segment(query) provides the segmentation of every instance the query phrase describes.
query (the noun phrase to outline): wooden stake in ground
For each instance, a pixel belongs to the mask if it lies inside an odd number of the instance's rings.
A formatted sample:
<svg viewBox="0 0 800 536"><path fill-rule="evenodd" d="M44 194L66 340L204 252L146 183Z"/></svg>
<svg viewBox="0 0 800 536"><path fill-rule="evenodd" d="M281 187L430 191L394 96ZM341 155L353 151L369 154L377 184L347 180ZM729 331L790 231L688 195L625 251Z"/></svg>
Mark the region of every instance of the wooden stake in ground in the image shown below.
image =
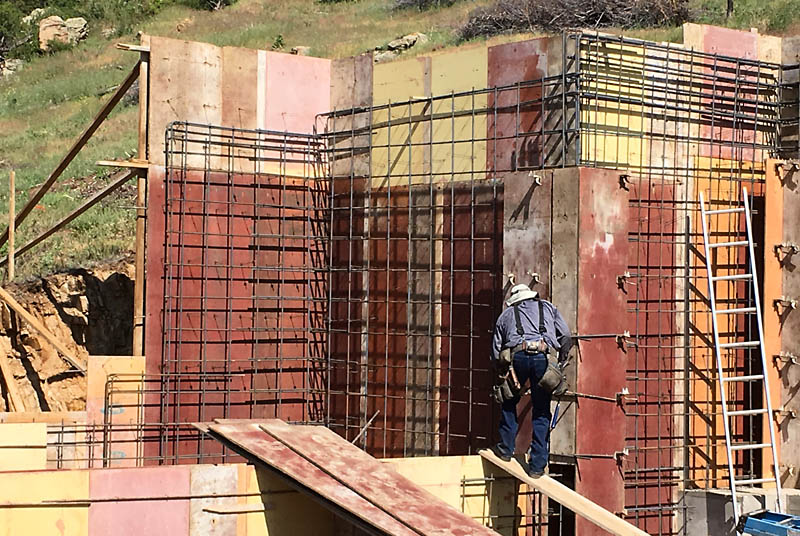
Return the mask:
<svg viewBox="0 0 800 536"><path fill-rule="evenodd" d="M55 347L65 361L66 361L82 373L85 374L85 367L78 362L71 354L64 344L56 337L40 322L26 310L4 289L0 286L0 298L7 303L9 307L15 311L27 324L45 338L49 343Z"/></svg>
<svg viewBox="0 0 800 536"><path fill-rule="evenodd" d="M15 198L15 171L11 169L9 179L9 236L7 278L9 282L13 280L15 276Z"/></svg>
<svg viewBox="0 0 800 536"><path fill-rule="evenodd" d="M20 412L25 411L23 400L19 393L18 388L9 364L8 358L5 354L0 354L0 372L6 388L8 405L8 411L13 411Z"/></svg>

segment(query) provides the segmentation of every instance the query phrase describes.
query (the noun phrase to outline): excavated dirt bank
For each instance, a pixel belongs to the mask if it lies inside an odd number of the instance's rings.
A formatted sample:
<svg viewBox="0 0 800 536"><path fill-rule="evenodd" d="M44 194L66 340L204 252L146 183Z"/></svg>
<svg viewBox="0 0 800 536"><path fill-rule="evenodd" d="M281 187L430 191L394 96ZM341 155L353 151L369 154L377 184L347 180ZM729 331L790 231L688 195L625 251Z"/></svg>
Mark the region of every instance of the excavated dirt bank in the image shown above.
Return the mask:
<svg viewBox="0 0 800 536"><path fill-rule="evenodd" d="M45 277L39 280L5 286L7 290L32 314L37 318L82 361L86 362L88 355L131 355L133 300L133 264L128 259L118 262L89 269L78 269ZM26 411L80 411L86 408L86 377L70 369L70 365L63 360L51 345L0 301L0 351L8 356L14 379L23 400ZM3 384L0 411L7 411L7 394Z"/></svg>

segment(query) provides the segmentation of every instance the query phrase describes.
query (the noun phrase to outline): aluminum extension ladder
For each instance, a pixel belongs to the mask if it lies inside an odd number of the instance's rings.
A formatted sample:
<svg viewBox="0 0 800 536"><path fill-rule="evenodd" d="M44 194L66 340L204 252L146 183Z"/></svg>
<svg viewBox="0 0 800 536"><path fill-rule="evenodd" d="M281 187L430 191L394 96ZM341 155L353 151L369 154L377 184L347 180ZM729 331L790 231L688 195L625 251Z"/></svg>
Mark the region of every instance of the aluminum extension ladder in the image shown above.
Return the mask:
<svg viewBox="0 0 800 536"><path fill-rule="evenodd" d="M755 262L750 208L747 189L743 188L743 207L707 210L702 191L700 195L700 202L703 234L713 330L713 336L723 417L731 494L733 499L734 525L737 525L742 514L737 495L737 487L758 484L773 483L777 492L777 508L779 513L785 511L782 502L772 409L767 374L767 363L764 346L763 324ZM769 442L755 443L731 443L731 426L730 419L739 416L754 416L766 414L769 425ZM754 450L770 449L774 469L772 477L754 478L743 475L736 475L734 471L734 455L736 451ZM737 214L743 213L746 224L746 240L713 243L709 242L708 219L712 215ZM729 382L761 382L766 408L738 410L729 410L726 397L726 387ZM721 341L718 318L730 314L756 315L758 330L758 339L749 341ZM725 376L721 350L744 348L749 352L758 351L761 359L761 374L737 376ZM744 307L718 308L716 302L715 283L718 281L749 281L753 302L752 306ZM710 253L717 248L726 248L730 251L735 251L739 248L746 248L748 273L730 275L714 276ZM728 334L723 338L731 338Z"/></svg>

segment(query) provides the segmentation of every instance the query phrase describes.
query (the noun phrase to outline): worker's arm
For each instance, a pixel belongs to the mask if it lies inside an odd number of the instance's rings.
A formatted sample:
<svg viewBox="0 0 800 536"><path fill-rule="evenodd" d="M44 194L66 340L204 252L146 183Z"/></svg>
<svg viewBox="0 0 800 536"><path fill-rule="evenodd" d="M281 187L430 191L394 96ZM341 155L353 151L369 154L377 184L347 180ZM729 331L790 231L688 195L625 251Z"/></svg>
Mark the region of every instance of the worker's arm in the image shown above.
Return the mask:
<svg viewBox="0 0 800 536"><path fill-rule="evenodd" d="M559 345L559 360L561 361L566 360L569 353L574 343L568 325L558 310L554 306L554 326L555 328L557 341Z"/></svg>
<svg viewBox="0 0 800 536"><path fill-rule="evenodd" d="M503 347L503 343L505 339L504 327L501 321L502 315L497 321L494 329L492 343L491 354L491 358L494 363L497 359Z"/></svg>

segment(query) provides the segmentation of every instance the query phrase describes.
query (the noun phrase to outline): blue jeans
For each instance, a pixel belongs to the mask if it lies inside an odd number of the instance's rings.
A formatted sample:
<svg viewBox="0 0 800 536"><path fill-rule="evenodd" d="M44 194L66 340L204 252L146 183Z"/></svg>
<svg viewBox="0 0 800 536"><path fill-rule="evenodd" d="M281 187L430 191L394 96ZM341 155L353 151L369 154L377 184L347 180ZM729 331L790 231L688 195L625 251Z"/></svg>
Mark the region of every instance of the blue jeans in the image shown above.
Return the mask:
<svg viewBox="0 0 800 536"><path fill-rule="evenodd" d="M547 357L543 354L527 354L523 352L514 353L513 365L518 379L524 390L526 381L530 381L532 404L532 424L533 434L530 450L530 461L529 466L532 471L544 471L548 463L551 414L550 408L551 394L540 389L537 384L547 368ZM499 430L501 440L498 447L501 452L508 455L513 455L516 436L518 430L517 411L517 404L520 397L503 402Z"/></svg>

